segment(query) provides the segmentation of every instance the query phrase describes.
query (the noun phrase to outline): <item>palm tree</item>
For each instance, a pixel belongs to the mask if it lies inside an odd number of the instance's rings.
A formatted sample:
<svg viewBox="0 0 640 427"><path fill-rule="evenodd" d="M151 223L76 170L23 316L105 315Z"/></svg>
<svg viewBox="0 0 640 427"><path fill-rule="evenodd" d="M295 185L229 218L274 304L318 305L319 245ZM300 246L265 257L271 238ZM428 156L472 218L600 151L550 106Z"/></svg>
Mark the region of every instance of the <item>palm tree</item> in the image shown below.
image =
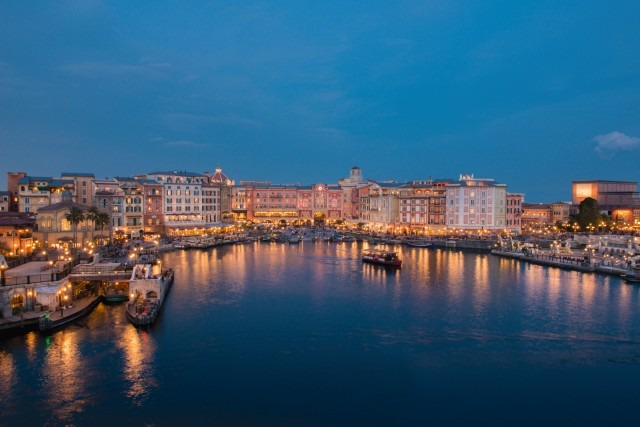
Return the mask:
<svg viewBox="0 0 640 427"><path fill-rule="evenodd" d="M95 218L93 220L96 226L100 228L101 232L104 228L104 226L110 224L110 218L108 214L104 212L99 212ZM110 236L110 231L109 233L109 238Z"/></svg>
<svg viewBox="0 0 640 427"><path fill-rule="evenodd" d="M84 219L85 221L85 216L82 209L72 206L68 211L65 215L65 219L74 227L74 253L77 246L77 227Z"/></svg>

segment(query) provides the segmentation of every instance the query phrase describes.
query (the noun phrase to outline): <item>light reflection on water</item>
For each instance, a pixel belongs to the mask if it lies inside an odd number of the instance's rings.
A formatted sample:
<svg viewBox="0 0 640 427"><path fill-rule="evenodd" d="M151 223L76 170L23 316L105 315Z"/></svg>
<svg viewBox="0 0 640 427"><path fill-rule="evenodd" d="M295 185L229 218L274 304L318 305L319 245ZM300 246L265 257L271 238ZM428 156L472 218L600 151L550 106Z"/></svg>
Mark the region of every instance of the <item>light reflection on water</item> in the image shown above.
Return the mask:
<svg viewBox="0 0 640 427"><path fill-rule="evenodd" d="M405 261L401 270L360 263L363 243L304 242L298 245L256 243L165 254L164 263L177 271L174 286L155 326L149 331L137 330L125 321L123 305L100 305L89 317L75 325L46 337L36 333L0 341L0 415L15 421L36 402L43 411L33 417L34 424L94 424L124 410L130 417L125 424L170 424L179 422L263 425L267 419L278 425L377 424L422 424L424 402L430 402L433 418L446 413L448 422L474 422L455 409L463 395L470 414L496 415L488 410L496 398L508 401L516 389L523 397L506 408L504 414L530 413L561 398L582 405L597 401L599 407L618 408L631 400L630 386L640 380L639 288L623 284L620 279L547 268L484 254L447 250L393 247ZM603 377L617 386L605 400L594 390ZM587 410L569 420L598 421L598 415ZM532 416L539 424L547 420L541 414Z"/></svg>

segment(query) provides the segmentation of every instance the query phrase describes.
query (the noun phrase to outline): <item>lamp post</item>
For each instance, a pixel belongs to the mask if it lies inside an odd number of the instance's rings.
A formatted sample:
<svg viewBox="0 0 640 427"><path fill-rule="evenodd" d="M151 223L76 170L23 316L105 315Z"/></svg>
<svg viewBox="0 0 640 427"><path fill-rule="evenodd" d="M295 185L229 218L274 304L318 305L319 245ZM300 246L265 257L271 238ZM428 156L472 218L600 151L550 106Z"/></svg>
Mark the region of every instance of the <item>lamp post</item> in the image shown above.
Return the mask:
<svg viewBox="0 0 640 427"><path fill-rule="evenodd" d="M4 264L0 265L0 286L5 286L5 269L7 268L5 264L3 263Z"/></svg>

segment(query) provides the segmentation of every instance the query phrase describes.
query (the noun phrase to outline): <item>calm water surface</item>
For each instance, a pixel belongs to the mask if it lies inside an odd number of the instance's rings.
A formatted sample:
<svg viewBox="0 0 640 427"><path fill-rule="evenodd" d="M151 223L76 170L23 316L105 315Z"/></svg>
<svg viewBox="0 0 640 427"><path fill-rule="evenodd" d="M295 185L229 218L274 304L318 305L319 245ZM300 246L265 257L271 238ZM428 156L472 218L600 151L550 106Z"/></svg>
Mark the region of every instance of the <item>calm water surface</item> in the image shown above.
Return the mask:
<svg viewBox="0 0 640 427"><path fill-rule="evenodd" d="M0 341L0 425L185 425L481 425L636 425L640 382L640 289L618 279L536 266L482 254L415 248L400 249L405 266L397 271L360 263L361 243L334 244L305 242L299 245L256 244L176 252L164 255L164 263L176 268L175 282L156 325L148 331L137 330L125 320L124 305L101 305L83 321L48 336L35 333Z"/></svg>

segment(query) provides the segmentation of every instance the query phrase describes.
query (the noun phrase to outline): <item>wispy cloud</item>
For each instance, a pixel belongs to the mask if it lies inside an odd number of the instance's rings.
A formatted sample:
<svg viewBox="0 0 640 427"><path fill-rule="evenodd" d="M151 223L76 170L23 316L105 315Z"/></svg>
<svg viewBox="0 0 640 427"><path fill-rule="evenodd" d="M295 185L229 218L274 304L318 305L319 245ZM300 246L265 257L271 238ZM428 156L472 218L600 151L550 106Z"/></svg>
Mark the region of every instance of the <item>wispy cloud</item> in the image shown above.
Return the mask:
<svg viewBox="0 0 640 427"><path fill-rule="evenodd" d="M165 70L169 69L171 65L167 63L154 63L132 64L113 61L97 61L93 62L84 62L68 64L58 67L57 69L64 72L75 75L88 77L103 76L121 77L127 75L136 75L148 77L161 77L165 76Z"/></svg>
<svg viewBox="0 0 640 427"><path fill-rule="evenodd" d="M191 127L206 124L217 124L235 126L259 126L263 124L261 122L234 114L230 114L219 116L202 115L185 113L171 113L164 116L169 125L176 127Z"/></svg>
<svg viewBox="0 0 640 427"><path fill-rule="evenodd" d="M596 146L594 150L601 158L608 159L612 158L618 151L632 151L640 148L640 138L638 137L629 136L619 131L614 131L604 135L599 135L593 138L593 141L596 142Z"/></svg>
<svg viewBox="0 0 640 427"><path fill-rule="evenodd" d="M172 148L176 148L197 149L204 148L208 146L207 144L188 140L175 140L173 141L169 141L165 143L165 147Z"/></svg>

